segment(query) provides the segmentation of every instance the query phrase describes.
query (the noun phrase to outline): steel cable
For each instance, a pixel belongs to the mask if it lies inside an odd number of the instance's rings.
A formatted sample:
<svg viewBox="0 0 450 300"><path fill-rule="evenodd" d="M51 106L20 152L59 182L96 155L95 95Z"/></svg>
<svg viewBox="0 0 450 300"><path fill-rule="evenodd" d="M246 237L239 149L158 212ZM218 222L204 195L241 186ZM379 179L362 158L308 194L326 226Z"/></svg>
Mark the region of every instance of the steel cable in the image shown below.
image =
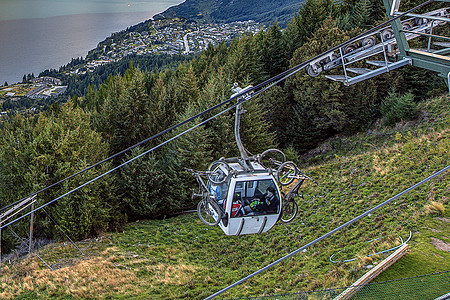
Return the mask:
<svg viewBox="0 0 450 300"><path fill-rule="evenodd" d="M49 205L66 196L67 196L89 184L103 177L124 166L151 152L178 138L187 133L202 125L223 114L238 105L238 102L228 108L213 116L190 128L160 144L138 155L131 159L108 171L88 181L83 184L60 196L48 202L20 217L0 227L2 229L24 218L32 213L44 208Z"/></svg>
<svg viewBox="0 0 450 300"><path fill-rule="evenodd" d="M204 299L207 300L212 299L217 296L234 287L246 281L259 274L276 265L298 253L330 236L357 221L386 205L405 194L418 187L437 176L449 170L450 168L450 164L448 166L433 174L405 190L399 193L391 198L372 208L363 213L342 225L338 227L296 250L264 267L258 270L244 278L238 281L214 294Z"/></svg>
<svg viewBox="0 0 450 300"><path fill-rule="evenodd" d="M326 54L345 46L362 37L376 31L391 22L402 17L411 12L436 0L429 0L413 8L375 27L370 30L351 39L315 57L269 79L247 90L243 93L239 93L220 103L184 121L148 138L97 163L74 174L57 182L14 203L4 207L0 210L6 209L26 199L49 189L116 157L126 152L150 141L189 122L210 112L224 105L229 103L235 99L239 99L242 95L253 92L255 92L245 99L241 98L237 103L215 115L209 118L156 146L129 160L83 184L60 196L48 202L0 228L2 229L49 205L66 196L103 177L124 166L151 152L180 137L198 127L212 120L240 104L249 100L282 81L293 75L310 63L316 59ZM332 235L391 202L428 181L450 169L450 165L418 183L342 225L272 263L212 295L204 299L212 299L230 289L263 272L311 246Z"/></svg>
<svg viewBox="0 0 450 300"><path fill-rule="evenodd" d="M229 103L247 93L260 89L256 94L258 94L262 92L293 75L313 61L324 55L343 47L361 38L380 29L393 21L398 19L436 0L429 0L389 20L384 22L373 28L339 45L334 47L327 51L310 59L259 84L245 91L245 93L235 95L226 100L175 125L148 138L115 154L80 171L61 180L23 198L0 209L2 211L14 205L15 205L28 198L34 196L58 185L93 168L97 166L113 159L120 155L163 135L164 134L173 130L224 105ZM241 102L246 102L248 99Z"/></svg>

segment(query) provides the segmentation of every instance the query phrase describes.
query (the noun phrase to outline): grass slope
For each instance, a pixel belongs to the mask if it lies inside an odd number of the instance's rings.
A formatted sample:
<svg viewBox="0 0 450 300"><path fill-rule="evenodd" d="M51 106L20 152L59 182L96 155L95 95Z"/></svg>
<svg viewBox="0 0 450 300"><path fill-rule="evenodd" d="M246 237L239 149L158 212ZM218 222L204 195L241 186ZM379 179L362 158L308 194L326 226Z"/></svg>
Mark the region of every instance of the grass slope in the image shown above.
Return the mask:
<svg viewBox="0 0 450 300"><path fill-rule="evenodd" d="M52 244L39 251L40 256L58 269L51 271L34 256L9 264L4 262L0 276L0 297L8 299L48 298L65 299L97 298L138 299L201 299L214 293L300 247L448 165L450 156L450 126L449 99L445 96L421 103L421 117L414 122L397 124L395 128L377 127L365 133L350 137L335 138L322 145L312 157L302 163L304 170L322 185L306 184L305 189L305 200L298 200L301 211L292 224L276 226L267 234L235 237L225 237L218 227L205 227L193 213L165 220L149 220L128 224L123 232L106 234L98 238L77 243L87 255L81 256L70 244ZM450 217L449 198L450 184L448 173L438 177L333 236L225 293L222 297L235 297L277 294L350 285L367 271L367 265L373 265L381 261L386 255L366 256L397 245L412 232L409 253L375 280L381 281L450 270ZM332 264L328 258L335 253L334 260L358 257L354 262Z"/></svg>

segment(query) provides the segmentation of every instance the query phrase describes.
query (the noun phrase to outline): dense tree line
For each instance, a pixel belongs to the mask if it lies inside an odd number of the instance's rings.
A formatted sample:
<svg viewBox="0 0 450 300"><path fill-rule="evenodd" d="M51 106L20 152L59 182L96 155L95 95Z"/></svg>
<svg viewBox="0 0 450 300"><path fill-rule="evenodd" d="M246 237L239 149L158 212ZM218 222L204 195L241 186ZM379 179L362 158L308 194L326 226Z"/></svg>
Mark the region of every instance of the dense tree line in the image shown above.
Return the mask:
<svg viewBox="0 0 450 300"><path fill-rule="evenodd" d="M40 73L39 76L49 76L61 79L64 85L68 86L65 95L61 97L63 100L68 98L65 96L82 96L87 93L90 86L96 89L111 75L115 75L117 74L124 75L131 61L141 70L150 72L154 70L158 70L162 71L168 68L176 68L181 62L190 60L194 57L183 55L176 55L156 54L140 55L132 54L134 55L129 55L117 62L109 63L98 67L92 72L86 72L85 74L71 75L66 74L75 66L79 66L86 61L81 58L73 59L70 63L62 67L58 70L54 69L46 70Z"/></svg>
<svg viewBox="0 0 450 300"><path fill-rule="evenodd" d="M33 112L36 113L47 110L53 103L58 102L65 102L63 97L51 97L40 99L33 99L26 97L22 97L14 98L13 100L8 97L2 104L2 110L9 113L11 115L15 115L17 111L23 114L33 108Z"/></svg>
<svg viewBox="0 0 450 300"><path fill-rule="evenodd" d="M362 0L337 3L329 0L308 0L283 32L276 21L267 31L236 39L228 46L222 43L216 47L211 46L198 57L180 64L176 57L166 60L179 66L151 72L137 60L129 61L124 72L109 72L106 68L90 75L66 104L55 103L45 112L30 118L15 116L0 133L0 205L10 203L133 145L230 97L232 84L237 81L241 86L254 85L347 40L366 26L370 26L383 19L378 2ZM210 162L223 156L228 157L238 155L233 129L232 111L125 166L49 207L50 212L72 236L80 238L92 235L99 231L119 227L125 222L142 218L157 218L195 207L189 193L195 185L193 179L183 168L205 169ZM434 75L410 67L389 73L350 87L320 77L312 78L302 71L245 104L247 112L242 119L242 139L249 152L258 153L272 147L290 148L292 152L303 153L327 138L338 133L350 133L366 127L380 116L383 101L395 93L413 92L406 105L410 106L412 99L426 96L431 90L440 88L440 80ZM156 139L83 174L50 191L39 195L39 203L45 203L103 172L121 164L211 116L211 114ZM56 233L44 215L39 220L44 236L52 237ZM369 19L356 16L355 5L372 15ZM145 65L159 66L157 62L149 62ZM115 65L117 71L125 66Z"/></svg>
<svg viewBox="0 0 450 300"><path fill-rule="evenodd" d="M22 83L24 84L26 83L30 83L31 81L31 79L35 78L35 77L34 73L29 74L25 75L24 75L22 79Z"/></svg>

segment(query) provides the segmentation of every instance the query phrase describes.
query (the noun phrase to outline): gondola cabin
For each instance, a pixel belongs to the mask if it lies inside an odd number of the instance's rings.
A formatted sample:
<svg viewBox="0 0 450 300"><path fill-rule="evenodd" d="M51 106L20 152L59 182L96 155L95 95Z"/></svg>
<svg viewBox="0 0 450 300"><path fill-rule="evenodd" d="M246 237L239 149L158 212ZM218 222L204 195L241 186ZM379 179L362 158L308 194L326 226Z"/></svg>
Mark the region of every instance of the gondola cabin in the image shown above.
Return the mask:
<svg viewBox="0 0 450 300"><path fill-rule="evenodd" d="M236 235L262 233L271 229L279 219L281 211L281 198L279 188L273 175L265 168L256 162L251 162L251 166L252 170L245 171L240 163L228 163L228 168L220 167L222 177L227 179L224 182L217 184L218 181L209 180L207 185L210 193L215 199L223 210L223 216L219 224L220 227L226 235Z"/></svg>

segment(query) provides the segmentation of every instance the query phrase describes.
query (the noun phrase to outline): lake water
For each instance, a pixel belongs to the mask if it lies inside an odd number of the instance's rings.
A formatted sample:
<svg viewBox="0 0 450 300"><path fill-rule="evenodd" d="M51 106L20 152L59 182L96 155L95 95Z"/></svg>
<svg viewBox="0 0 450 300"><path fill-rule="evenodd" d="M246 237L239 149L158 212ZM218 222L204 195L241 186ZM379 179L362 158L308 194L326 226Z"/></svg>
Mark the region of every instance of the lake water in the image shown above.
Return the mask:
<svg viewBox="0 0 450 300"><path fill-rule="evenodd" d="M83 57L101 41L115 32L119 31L148 19L171 6L179 4L183 0L142 0L138 1L128 0L22 0L0 0L0 86L6 81L10 84L21 81L24 74L33 73L37 76L44 69L57 68L70 62L71 58Z"/></svg>

